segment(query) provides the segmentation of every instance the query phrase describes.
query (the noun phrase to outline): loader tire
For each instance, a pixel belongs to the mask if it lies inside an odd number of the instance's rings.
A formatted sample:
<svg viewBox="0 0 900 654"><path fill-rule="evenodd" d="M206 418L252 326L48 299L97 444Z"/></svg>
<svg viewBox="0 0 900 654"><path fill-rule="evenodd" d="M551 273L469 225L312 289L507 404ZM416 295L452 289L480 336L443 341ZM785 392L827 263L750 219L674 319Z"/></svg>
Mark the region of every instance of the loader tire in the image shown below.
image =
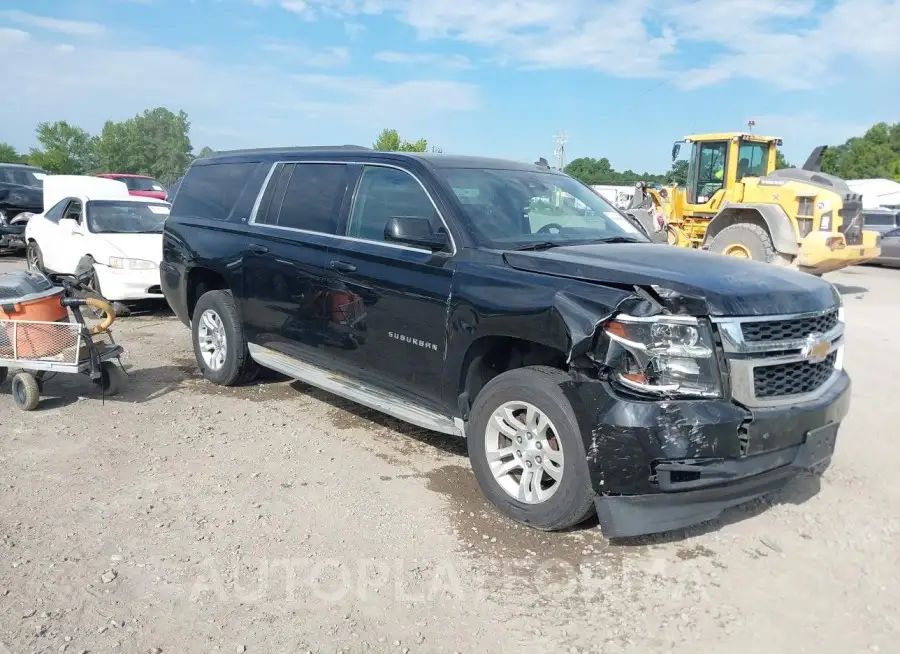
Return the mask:
<svg viewBox="0 0 900 654"><path fill-rule="evenodd" d="M732 225L724 229L714 237L708 250L712 252L767 263L773 263L779 258L770 235L765 229L757 225L744 223Z"/></svg>

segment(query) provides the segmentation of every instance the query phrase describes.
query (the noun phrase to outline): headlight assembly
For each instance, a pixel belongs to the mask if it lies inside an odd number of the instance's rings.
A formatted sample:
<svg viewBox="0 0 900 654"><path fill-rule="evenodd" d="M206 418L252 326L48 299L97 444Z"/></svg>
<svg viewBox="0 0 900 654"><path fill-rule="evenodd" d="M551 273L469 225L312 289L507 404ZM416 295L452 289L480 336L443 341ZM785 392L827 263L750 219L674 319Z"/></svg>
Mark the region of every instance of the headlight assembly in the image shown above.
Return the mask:
<svg viewBox="0 0 900 654"><path fill-rule="evenodd" d="M157 265L150 261L145 260L116 257L110 257L109 261L109 265L111 268L132 270L148 270L157 268Z"/></svg>
<svg viewBox="0 0 900 654"><path fill-rule="evenodd" d="M609 340L605 363L612 374L612 381L632 391L657 396L698 397L721 397L721 380L716 357L711 328L707 321L691 317L665 316L646 318L619 315L605 324L604 331Z"/></svg>

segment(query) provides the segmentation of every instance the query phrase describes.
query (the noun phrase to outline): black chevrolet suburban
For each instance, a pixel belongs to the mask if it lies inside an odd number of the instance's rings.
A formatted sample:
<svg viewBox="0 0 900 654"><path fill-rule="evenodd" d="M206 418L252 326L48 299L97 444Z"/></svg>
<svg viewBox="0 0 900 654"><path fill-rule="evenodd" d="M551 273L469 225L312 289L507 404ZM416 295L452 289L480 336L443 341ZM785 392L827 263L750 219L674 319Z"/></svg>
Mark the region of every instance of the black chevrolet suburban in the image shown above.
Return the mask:
<svg viewBox="0 0 900 654"><path fill-rule="evenodd" d="M164 230L161 282L169 305L191 330L198 365L206 379L223 386L250 382L263 366L422 427L466 438L472 468L485 496L507 517L546 531L577 525L595 511L606 536L623 537L670 530L712 519L727 508L784 487L801 470L823 470L833 455L838 427L848 411L851 381L842 366L844 319L841 297L830 283L802 273L713 254L651 243L622 213L579 181L543 165L473 157L379 152L352 146L224 152L194 161L183 180Z"/></svg>

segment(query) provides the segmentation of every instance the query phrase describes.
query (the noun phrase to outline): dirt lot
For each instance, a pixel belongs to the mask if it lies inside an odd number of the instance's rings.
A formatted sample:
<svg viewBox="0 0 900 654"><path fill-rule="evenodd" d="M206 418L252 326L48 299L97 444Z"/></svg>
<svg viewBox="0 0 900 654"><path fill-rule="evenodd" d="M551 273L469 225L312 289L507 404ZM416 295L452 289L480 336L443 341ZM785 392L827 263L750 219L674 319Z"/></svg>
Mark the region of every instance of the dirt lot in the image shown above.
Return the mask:
<svg viewBox="0 0 900 654"><path fill-rule="evenodd" d="M513 526L485 505L469 470L463 443L406 426L303 385L276 379L234 390L216 388L197 377L187 329L162 310L121 320L115 327L131 377L127 394L103 404L86 379L58 377L48 383L43 409L26 415L15 408L4 383L0 392L0 652L483 652L828 652L898 651L900 502L898 428L900 405L891 390L899 375L900 270L858 268L830 276L845 294L849 327L846 364L854 380L853 404L839 440L837 458L822 480L802 477L778 498L731 511L722 521L661 537L610 545L593 524L572 533L548 535ZM22 265L7 258L0 270Z"/></svg>

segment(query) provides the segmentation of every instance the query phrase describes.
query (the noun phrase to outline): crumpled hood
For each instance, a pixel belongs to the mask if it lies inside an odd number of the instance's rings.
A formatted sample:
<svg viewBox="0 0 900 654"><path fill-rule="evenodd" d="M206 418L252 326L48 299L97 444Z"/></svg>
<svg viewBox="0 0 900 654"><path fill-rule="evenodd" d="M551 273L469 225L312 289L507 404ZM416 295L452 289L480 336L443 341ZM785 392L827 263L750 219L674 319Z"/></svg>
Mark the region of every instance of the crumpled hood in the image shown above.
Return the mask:
<svg viewBox="0 0 900 654"><path fill-rule="evenodd" d="M43 204L43 189L40 187L4 183L0 183L0 203L9 204L19 207L31 209L33 208L37 211L41 211ZM15 201L10 201L11 197Z"/></svg>
<svg viewBox="0 0 900 654"><path fill-rule="evenodd" d="M540 252L508 252L503 255L507 264L516 269L616 285L622 287L655 285L705 300L711 316L758 316L818 311L834 307L838 301L837 291L830 283L809 274L752 261L663 244L637 243L601 244L562 247Z"/></svg>
<svg viewBox="0 0 900 654"><path fill-rule="evenodd" d="M158 266L162 258L162 233L149 233L147 234L94 234L94 238L101 239L105 245L107 256L112 256L151 261ZM98 258L99 263L107 263Z"/></svg>

